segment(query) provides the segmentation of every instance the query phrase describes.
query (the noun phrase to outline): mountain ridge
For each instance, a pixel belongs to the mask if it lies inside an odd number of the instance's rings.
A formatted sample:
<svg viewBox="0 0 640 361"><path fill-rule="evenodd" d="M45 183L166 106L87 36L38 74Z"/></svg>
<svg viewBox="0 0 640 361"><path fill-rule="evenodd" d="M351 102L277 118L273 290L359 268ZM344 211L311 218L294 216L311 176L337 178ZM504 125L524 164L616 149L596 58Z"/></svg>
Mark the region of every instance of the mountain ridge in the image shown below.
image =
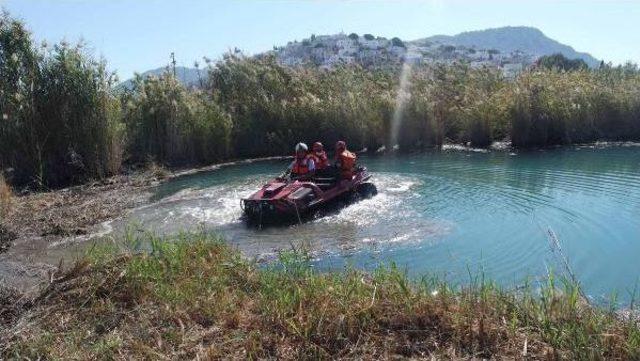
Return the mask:
<svg viewBox="0 0 640 361"><path fill-rule="evenodd" d="M576 51L573 47L559 42L547 36L538 28L526 26L507 26L462 32L455 35L436 35L403 42L404 54L392 51L398 49L394 38L390 40L368 34L361 36L355 34L313 35L306 40L289 42L286 46L276 47L272 50L257 54L258 56L270 53L275 54L282 65L293 66L315 62L317 66L330 66L341 63L358 63L365 65L365 56L370 56L381 45L375 45L363 48L361 43L381 41L387 44L389 51L383 51L384 56L375 58L382 63L392 64L401 61L415 61L415 49L423 49L421 57L429 62L449 62L455 60L464 60L477 63L477 66L488 65L500 66L517 64L522 67L532 63L541 56L559 53L570 59L582 59L591 67L597 67L600 61L588 53ZM179 65L176 69L177 78L185 85L191 87L199 86L201 77L206 77L206 71ZM153 75L157 76L167 71L169 67L161 67L140 73L144 77ZM130 89L134 79L128 79L117 86L121 89ZM468 55L476 49L486 52L484 56ZM459 47L453 53L446 47ZM344 42L345 38L355 41L350 44ZM318 51L325 51L324 55L317 56ZM486 54L498 51L499 55ZM327 48L338 48L332 52Z"/></svg>
<svg viewBox="0 0 640 361"><path fill-rule="evenodd" d="M492 28L462 32L455 35L434 35L429 37L417 39L410 42L417 44L426 41L445 43L453 45L471 46L489 48L493 48L502 51L509 52L519 50L528 53L537 57L559 53L563 54L565 57L573 59L577 58L585 61L589 66L594 67L598 65L600 61L587 52L581 52L577 51L571 46L563 44L556 40L549 37L538 28L527 26L506 26L504 27ZM517 42L509 38L518 37Z"/></svg>
<svg viewBox="0 0 640 361"><path fill-rule="evenodd" d="M176 74L176 78L184 85L188 87L199 87L201 76L203 81L206 76L206 70L199 69L182 66L175 66ZM151 76L159 76L167 72L171 71L170 67L166 66L145 71L145 72L139 74L144 78ZM118 84L117 89L132 89L134 78L130 78Z"/></svg>

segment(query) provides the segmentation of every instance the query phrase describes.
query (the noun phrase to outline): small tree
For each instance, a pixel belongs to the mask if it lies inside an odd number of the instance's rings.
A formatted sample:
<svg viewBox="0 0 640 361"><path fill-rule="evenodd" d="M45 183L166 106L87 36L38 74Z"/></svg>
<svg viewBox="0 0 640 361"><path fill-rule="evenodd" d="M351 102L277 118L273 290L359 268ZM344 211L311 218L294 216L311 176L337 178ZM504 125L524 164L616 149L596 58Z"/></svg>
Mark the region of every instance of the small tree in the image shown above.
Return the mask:
<svg viewBox="0 0 640 361"><path fill-rule="evenodd" d="M364 34L363 36L366 40L370 41L375 39L375 37L371 34Z"/></svg>
<svg viewBox="0 0 640 361"><path fill-rule="evenodd" d="M401 47L405 48L406 47L402 40L397 37L395 37L391 39L392 46Z"/></svg>
<svg viewBox="0 0 640 361"><path fill-rule="evenodd" d="M567 71L576 70L586 69L589 67L584 60L580 59L570 59L559 53L558 53L547 56L544 56L538 59L537 64L540 67L548 69L555 69Z"/></svg>

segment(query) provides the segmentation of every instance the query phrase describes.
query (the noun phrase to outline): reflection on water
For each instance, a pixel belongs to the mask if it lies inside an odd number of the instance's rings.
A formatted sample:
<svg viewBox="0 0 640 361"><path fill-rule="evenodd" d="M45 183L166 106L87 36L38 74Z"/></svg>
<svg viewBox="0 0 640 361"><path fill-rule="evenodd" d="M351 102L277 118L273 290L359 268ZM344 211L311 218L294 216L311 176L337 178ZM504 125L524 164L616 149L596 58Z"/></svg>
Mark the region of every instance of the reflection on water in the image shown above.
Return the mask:
<svg viewBox="0 0 640 361"><path fill-rule="evenodd" d="M305 244L318 254L316 266L326 269L352 264L359 267L375 267L384 262L393 261L415 275L430 272L440 273L455 282L468 280L468 272L482 269L487 276L506 284L522 281L524 277L544 275L550 267L560 272L561 267L552 256L545 230L552 228L558 236L574 270L591 295L598 297L617 289L624 298L627 288L633 288L640 273L640 178L640 147L617 147L577 147L517 153L449 151L407 156L402 155L364 158L378 187L379 195L302 225L263 229L247 228L240 220L239 199L247 196L284 167L287 161L271 161L224 167L215 171L182 177L161 186L157 191L155 203L135 210L130 217L112 224L116 232L133 220L162 234L201 226L221 233L236 246L251 255L268 254L284 248Z"/></svg>

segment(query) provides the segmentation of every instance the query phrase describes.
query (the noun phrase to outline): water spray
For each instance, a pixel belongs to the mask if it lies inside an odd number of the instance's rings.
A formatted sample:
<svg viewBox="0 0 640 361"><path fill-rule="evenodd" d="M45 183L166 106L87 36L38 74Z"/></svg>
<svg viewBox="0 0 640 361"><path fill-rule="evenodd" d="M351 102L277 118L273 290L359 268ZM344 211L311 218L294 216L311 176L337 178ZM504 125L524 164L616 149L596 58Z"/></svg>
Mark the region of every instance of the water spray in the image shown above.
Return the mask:
<svg viewBox="0 0 640 361"><path fill-rule="evenodd" d="M403 117L404 108L411 95L409 91L410 82L410 78L412 67L405 58L400 75L399 89L396 96L394 113L392 119L390 141L390 150L396 150L399 148L398 141L399 133Z"/></svg>

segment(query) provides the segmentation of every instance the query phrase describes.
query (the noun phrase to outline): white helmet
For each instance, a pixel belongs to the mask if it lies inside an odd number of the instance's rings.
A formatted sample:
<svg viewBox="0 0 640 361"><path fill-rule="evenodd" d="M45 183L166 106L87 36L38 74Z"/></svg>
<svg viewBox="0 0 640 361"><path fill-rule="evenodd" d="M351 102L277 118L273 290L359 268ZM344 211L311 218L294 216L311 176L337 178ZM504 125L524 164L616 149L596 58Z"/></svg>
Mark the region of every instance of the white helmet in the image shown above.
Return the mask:
<svg viewBox="0 0 640 361"><path fill-rule="evenodd" d="M308 146L304 143L300 142L295 146L295 150L296 152L303 151L307 152L308 150Z"/></svg>

